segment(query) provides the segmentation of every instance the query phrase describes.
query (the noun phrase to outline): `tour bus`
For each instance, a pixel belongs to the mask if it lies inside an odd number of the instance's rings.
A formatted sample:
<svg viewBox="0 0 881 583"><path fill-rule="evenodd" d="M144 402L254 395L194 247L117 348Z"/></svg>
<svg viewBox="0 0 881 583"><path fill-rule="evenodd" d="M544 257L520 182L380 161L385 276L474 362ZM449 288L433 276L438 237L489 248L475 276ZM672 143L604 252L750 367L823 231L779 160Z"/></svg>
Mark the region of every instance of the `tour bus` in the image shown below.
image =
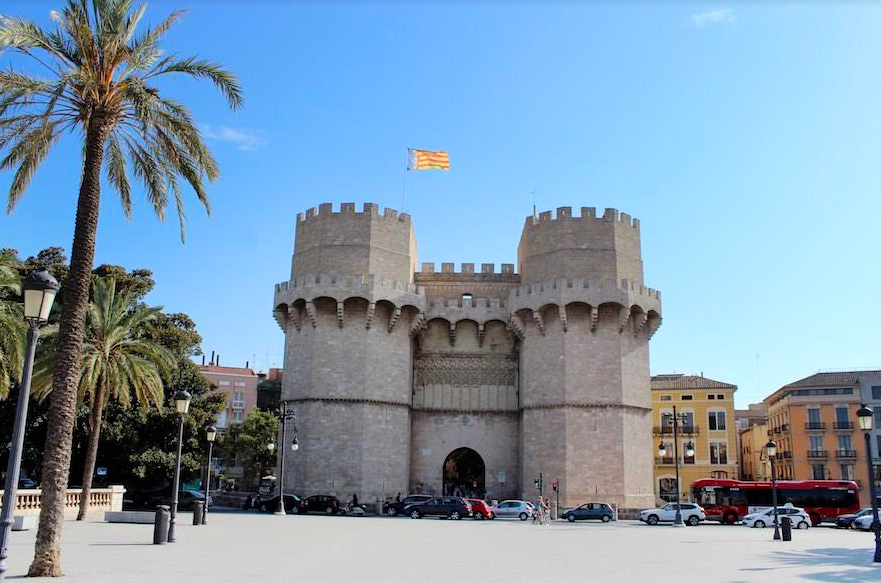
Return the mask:
<svg viewBox="0 0 881 583"><path fill-rule="evenodd" d="M692 483L692 499L706 510L707 520L714 520L726 524L733 524L747 514L762 509L772 507L772 493L771 482L742 481L721 479L701 479ZM852 481L818 480L788 481L777 480L777 504L781 506L787 503L804 509L810 516L814 527L822 521L834 521L838 515L854 513L860 509L858 484Z"/></svg>

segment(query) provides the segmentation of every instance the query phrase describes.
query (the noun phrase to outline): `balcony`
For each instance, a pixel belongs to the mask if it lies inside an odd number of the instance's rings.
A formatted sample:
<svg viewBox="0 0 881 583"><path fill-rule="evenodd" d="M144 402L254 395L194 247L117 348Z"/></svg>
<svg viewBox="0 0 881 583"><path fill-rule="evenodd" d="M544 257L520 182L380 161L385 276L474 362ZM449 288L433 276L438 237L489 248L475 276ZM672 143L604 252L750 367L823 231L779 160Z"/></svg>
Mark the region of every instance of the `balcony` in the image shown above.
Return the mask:
<svg viewBox="0 0 881 583"><path fill-rule="evenodd" d="M774 431L772 429L768 429L767 432L767 434L770 438L773 435Z"/></svg>
<svg viewBox="0 0 881 583"><path fill-rule="evenodd" d="M790 451L783 451L782 454L784 459L791 459L792 457L792 452Z"/></svg>
<svg viewBox="0 0 881 583"><path fill-rule="evenodd" d="M805 425L805 429L808 431L821 431L825 430L826 426L825 422L807 422Z"/></svg>
<svg viewBox="0 0 881 583"><path fill-rule="evenodd" d="M828 458L828 451L824 450L807 450L807 458L812 459L823 459Z"/></svg>
<svg viewBox="0 0 881 583"><path fill-rule="evenodd" d="M788 423L785 423L780 426L780 430L783 432L786 432L790 430L790 427Z"/></svg>
<svg viewBox="0 0 881 583"><path fill-rule="evenodd" d="M853 422L847 421L836 421L834 424L834 430L853 430L854 426Z"/></svg>
<svg viewBox="0 0 881 583"><path fill-rule="evenodd" d="M674 458L671 456L666 456L664 457L656 458L656 464L659 465L674 465Z"/></svg>
<svg viewBox="0 0 881 583"><path fill-rule="evenodd" d="M681 436L694 436L699 435L699 428L695 426L680 426L677 433ZM673 436L673 426L655 426L652 433L656 436Z"/></svg>
<svg viewBox="0 0 881 583"><path fill-rule="evenodd" d="M856 459L857 455L856 451L852 450L840 450L842 449L836 451L836 458L841 459Z"/></svg>
<svg viewBox="0 0 881 583"><path fill-rule="evenodd" d="M781 428L779 427L774 427L773 429L773 433L777 434L781 433Z"/></svg>

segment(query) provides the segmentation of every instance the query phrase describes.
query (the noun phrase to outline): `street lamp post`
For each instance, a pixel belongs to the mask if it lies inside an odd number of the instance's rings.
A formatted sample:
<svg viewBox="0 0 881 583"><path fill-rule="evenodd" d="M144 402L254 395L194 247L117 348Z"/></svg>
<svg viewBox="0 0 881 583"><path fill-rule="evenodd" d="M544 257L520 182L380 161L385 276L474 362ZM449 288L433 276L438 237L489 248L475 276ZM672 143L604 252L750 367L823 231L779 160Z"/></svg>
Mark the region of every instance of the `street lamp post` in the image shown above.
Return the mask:
<svg viewBox="0 0 881 583"><path fill-rule="evenodd" d="M207 466L205 492L205 505L202 517L202 523L203 525L207 524L207 516L209 505L210 482L211 476L211 465L213 445L217 432L215 426L210 426L206 428L206 439L208 442L209 447L208 452Z"/></svg>
<svg viewBox="0 0 881 583"><path fill-rule="evenodd" d="M281 407L275 412L279 419L281 426L281 441L279 471L278 481L279 487L279 506L274 514L285 516L284 499L284 478L286 450L285 446L286 442L286 422L296 416L293 410L288 410L285 402L282 402ZM299 447L296 434L291 444L292 451L296 451Z"/></svg>
<svg viewBox="0 0 881 583"><path fill-rule="evenodd" d="M777 447L776 443L772 438L765 446L771 466L772 499L774 522L774 529L773 540L781 540L779 529L777 501L777 488L776 465L776 451Z"/></svg>
<svg viewBox="0 0 881 583"><path fill-rule="evenodd" d="M8 541L12 528L20 469L34 357L39 335L39 328L46 323L55 297L60 287L56 279L46 271L30 273L23 281L25 319L28 325L26 353L19 391L2 501L2 512L0 512L0 583L7 569Z"/></svg>
<svg viewBox="0 0 881 583"><path fill-rule="evenodd" d="M179 418L179 430L175 472L173 479L173 487L168 534L168 542L176 542L175 531L176 520L178 501L178 496L183 433L185 415L187 414L191 398L190 393L184 390L179 390L175 392L174 398L176 410Z"/></svg>
<svg viewBox="0 0 881 583"><path fill-rule="evenodd" d="M872 529L874 533L875 548L873 561L876 563L881 563L881 522L879 522L878 496L875 484L875 477L872 461L870 431L872 430L874 410L863 403L857 413L860 428L863 432L865 440L868 477L870 488L871 503L873 516Z"/></svg>
<svg viewBox="0 0 881 583"><path fill-rule="evenodd" d="M663 416L666 423L673 425L674 450L675 480L676 486L676 511L674 519L673 526L678 527L684 526L681 514L680 463L678 453L678 424L686 418L686 415L678 414L675 406L673 406L673 415L667 414ZM690 440L685 449L685 453L686 457L693 457L695 453L693 444ZM659 456L663 458L666 454L666 444L661 440L658 451Z"/></svg>

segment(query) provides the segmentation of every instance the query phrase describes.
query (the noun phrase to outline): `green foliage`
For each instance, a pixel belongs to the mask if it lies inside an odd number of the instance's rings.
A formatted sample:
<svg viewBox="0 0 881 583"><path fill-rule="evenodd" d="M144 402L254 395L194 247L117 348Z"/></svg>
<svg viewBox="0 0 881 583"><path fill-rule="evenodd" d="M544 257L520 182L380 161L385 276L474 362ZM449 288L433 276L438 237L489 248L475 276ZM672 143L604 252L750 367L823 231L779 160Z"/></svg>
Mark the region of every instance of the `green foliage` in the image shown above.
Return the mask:
<svg viewBox="0 0 881 583"><path fill-rule="evenodd" d="M255 409L241 424L232 424L219 443L221 453L228 461L238 455L242 461L244 471L246 476L258 478L268 473L274 465L276 460L276 453L268 450L268 444L276 442L279 429L279 421L274 413ZM276 444L278 448L283 444Z"/></svg>
<svg viewBox="0 0 881 583"><path fill-rule="evenodd" d="M0 252L0 399L6 396L12 383L18 380L24 360L26 325L23 320L23 314L22 305L19 300L21 278L18 273L19 263L14 255L10 252Z"/></svg>
<svg viewBox="0 0 881 583"><path fill-rule="evenodd" d="M61 135L75 129L82 136L93 135L102 141L107 182L117 191L126 217L132 213L131 175L142 182L157 218L164 220L169 201L173 197L179 220L182 240L185 236L185 215L180 183L187 182L209 214L209 200L203 184L204 177L213 182L220 172L189 111L182 103L164 97L166 81L179 76L207 79L219 89L232 109L242 106L242 89L234 76L216 64L195 57L181 58L160 48L162 37L183 14L177 10L154 28L140 28L146 5L134 6L132 0L67 0L65 7L53 13L54 29L44 30L33 22L9 16L0 16L0 51L19 53L38 66L43 76L27 74L10 66L0 71L0 154L0 169L13 171L6 212L11 213L29 185L32 176Z"/></svg>

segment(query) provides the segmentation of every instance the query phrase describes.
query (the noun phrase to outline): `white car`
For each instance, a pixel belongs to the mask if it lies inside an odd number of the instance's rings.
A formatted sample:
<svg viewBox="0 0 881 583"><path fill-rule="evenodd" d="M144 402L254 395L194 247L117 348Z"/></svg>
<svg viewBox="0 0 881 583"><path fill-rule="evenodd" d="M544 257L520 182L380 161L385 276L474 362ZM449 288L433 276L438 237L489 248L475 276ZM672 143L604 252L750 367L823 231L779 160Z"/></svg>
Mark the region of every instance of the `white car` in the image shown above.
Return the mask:
<svg viewBox="0 0 881 583"><path fill-rule="evenodd" d="M534 507L531 503L521 500L505 500L491 507L493 514L496 518L518 518L523 521L527 520L532 514Z"/></svg>
<svg viewBox="0 0 881 583"><path fill-rule="evenodd" d="M676 514L677 503L670 503L660 508L645 510L640 512L639 520L650 525L655 525L661 522L673 522ZM680 503L681 509L681 516L684 523L690 526L697 526L702 521L706 520L706 514L703 508L697 504L689 503Z"/></svg>
<svg viewBox="0 0 881 583"><path fill-rule="evenodd" d="M852 521L851 528L856 529L863 530L867 531L871 529L873 519L873 515L871 512L865 515L860 516Z"/></svg>
<svg viewBox="0 0 881 583"><path fill-rule="evenodd" d="M784 517L789 518L793 527L800 529L808 529L811 525L811 518L804 509L799 508L789 505L777 508L778 516L778 525L782 527L782 521ZM743 526L755 528L761 528L773 526L774 522L774 509L770 508L749 514L740 519Z"/></svg>

